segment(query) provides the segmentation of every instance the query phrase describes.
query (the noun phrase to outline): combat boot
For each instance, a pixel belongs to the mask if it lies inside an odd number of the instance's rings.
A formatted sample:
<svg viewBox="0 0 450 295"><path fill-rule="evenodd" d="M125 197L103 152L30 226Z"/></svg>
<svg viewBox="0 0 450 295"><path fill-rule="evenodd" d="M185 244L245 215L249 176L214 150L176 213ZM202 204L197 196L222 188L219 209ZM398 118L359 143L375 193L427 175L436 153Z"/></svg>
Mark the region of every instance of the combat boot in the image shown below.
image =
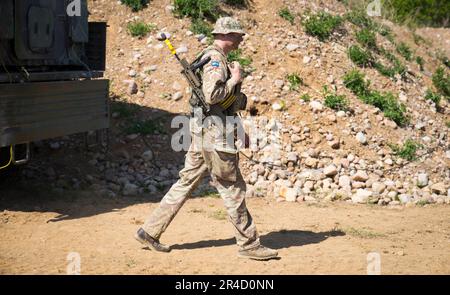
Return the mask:
<svg viewBox="0 0 450 295"><path fill-rule="evenodd" d="M258 260L266 260L275 258L278 256L278 252L275 250L259 245L257 247L245 250L239 250L238 256L241 258L246 258Z"/></svg>
<svg viewBox="0 0 450 295"><path fill-rule="evenodd" d="M155 239L152 237L141 228L140 228L135 235L135 239L144 245L155 251L162 252L169 252L171 251L170 247L160 243L159 240Z"/></svg>

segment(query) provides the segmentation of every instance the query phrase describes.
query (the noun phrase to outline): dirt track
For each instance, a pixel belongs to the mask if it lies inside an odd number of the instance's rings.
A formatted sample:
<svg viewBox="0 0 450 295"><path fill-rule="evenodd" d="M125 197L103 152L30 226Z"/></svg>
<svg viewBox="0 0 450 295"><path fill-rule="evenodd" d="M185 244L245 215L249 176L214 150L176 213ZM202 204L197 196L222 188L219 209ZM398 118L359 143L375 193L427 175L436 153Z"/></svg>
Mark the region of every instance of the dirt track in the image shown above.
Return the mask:
<svg viewBox="0 0 450 295"><path fill-rule="evenodd" d="M422 208L385 208L340 203L320 204L305 204L277 203L263 199L249 199L249 207L255 219L264 244L279 250L281 259L263 262L242 260L237 257L231 225L225 218L222 201L216 197L195 198L188 201L161 240L173 246L173 251L168 254L155 253L144 249L132 238L133 234L156 203L143 198L127 198L107 199L87 192L59 195L41 190L6 189L0 196L0 274L65 274L68 265L67 256L69 252L78 252L81 257L81 274L367 274L367 254L371 252L381 253L381 274L450 274L450 207L441 205Z"/></svg>

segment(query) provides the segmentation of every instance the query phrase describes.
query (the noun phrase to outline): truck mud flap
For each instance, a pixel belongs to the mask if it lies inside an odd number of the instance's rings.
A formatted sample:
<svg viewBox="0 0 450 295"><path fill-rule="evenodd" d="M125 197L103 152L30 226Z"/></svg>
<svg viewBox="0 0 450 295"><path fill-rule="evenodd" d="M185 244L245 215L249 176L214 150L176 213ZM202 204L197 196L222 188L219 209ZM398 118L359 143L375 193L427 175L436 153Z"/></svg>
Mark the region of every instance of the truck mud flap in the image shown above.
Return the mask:
<svg viewBox="0 0 450 295"><path fill-rule="evenodd" d="M0 147L47 139L66 135L109 128L109 80L100 80L42 82L15 84L0 84Z"/></svg>

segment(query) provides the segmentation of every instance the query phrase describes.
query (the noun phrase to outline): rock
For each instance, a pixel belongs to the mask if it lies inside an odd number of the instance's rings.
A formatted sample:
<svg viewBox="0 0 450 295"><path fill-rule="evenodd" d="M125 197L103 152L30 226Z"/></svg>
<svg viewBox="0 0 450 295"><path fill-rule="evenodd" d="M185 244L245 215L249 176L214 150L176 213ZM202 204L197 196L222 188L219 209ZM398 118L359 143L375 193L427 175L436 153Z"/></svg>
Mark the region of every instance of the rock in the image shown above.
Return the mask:
<svg viewBox="0 0 450 295"><path fill-rule="evenodd" d="M386 189L386 185L383 183L377 182L373 182L371 188L372 186L372 191L378 194L382 194L385 190Z"/></svg>
<svg viewBox="0 0 450 295"><path fill-rule="evenodd" d="M303 59L303 63L305 64L309 64L311 61L311 57L307 56L304 56Z"/></svg>
<svg viewBox="0 0 450 295"><path fill-rule="evenodd" d="M366 182L369 178L366 172L364 171L358 170L360 171L356 171L358 172L352 176L352 180L355 181Z"/></svg>
<svg viewBox="0 0 450 295"><path fill-rule="evenodd" d="M324 168L324 174L329 177L332 177L338 173L337 168L333 163L332 165L330 165Z"/></svg>
<svg viewBox="0 0 450 295"><path fill-rule="evenodd" d="M296 163L298 159L298 156L296 152L289 152L287 155L287 161L290 162Z"/></svg>
<svg viewBox="0 0 450 295"><path fill-rule="evenodd" d="M313 111L314 112L319 112L323 110L323 106L321 102L317 101L311 101L309 105Z"/></svg>
<svg viewBox="0 0 450 295"><path fill-rule="evenodd" d="M298 188L294 188L282 187L279 192L280 196L281 197L285 198L286 201L291 202L295 202L299 193Z"/></svg>
<svg viewBox="0 0 450 295"><path fill-rule="evenodd" d="M336 139L333 140L327 143L329 144L331 148L335 149L339 149L340 147L340 141Z"/></svg>
<svg viewBox="0 0 450 295"><path fill-rule="evenodd" d="M186 53L188 52L188 48L186 46L182 46L177 49L176 50L177 54Z"/></svg>
<svg viewBox="0 0 450 295"><path fill-rule="evenodd" d="M274 103L272 106L272 109L276 111L281 111L283 109L282 105L278 103Z"/></svg>
<svg viewBox="0 0 450 295"><path fill-rule="evenodd" d="M352 202L355 203L366 203L368 200L373 194L372 192L364 189L358 189L355 195L352 196Z"/></svg>
<svg viewBox="0 0 450 295"><path fill-rule="evenodd" d="M127 94L132 95L137 93L138 91L138 87L135 81L133 80L125 80L124 82L128 84L127 90Z"/></svg>
<svg viewBox="0 0 450 295"><path fill-rule="evenodd" d="M144 152L141 157L146 161L152 161L154 157L153 152L150 150L148 150Z"/></svg>
<svg viewBox="0 0 450 295"><path fill-rule="evenodd" d="M278 79L274 81L275 86L280 89L284 86L284 81L279 79Z"/></svg>
<svg viewBox="0 0 450 295"><path fill-rule="evenodd" d="M294 134L291 136L291 140L293 143L297 143L301 141L301 137L296 134Z"/></svg>
<svg viewBox="0 0 450 295"><path fill-rule="evenodd" d="M182 89L182 85L177 81L175 81L172 85L172 89L176 91L181 91Z"/></svg>
<svg viewBox="0 0 450 295"><path fill-rule="evenodd" d="M317 166L318 160L314 158L308 157L305 161L305 165L309 167L314 168Z"/></svg>
<svg viewBox="0 0 450 295"><path fill-rule="evenodd" d="M350 188L351 184L351 180L349 176L345 175L343 175L339 177L339 186L341 186L343 188Z"/></svg>
<svg viewBox="0 0 450 295"><path fill-rule="evenodd" d="M59 142L50 142L50 143L49 145L52 150L57 150L61 148L59 147L61 147Z"/></svg>
<svg viewBox="0 0 450 295"><path fill-rule="evenodd" d="M387 197L391 199L395 199L397 197L398 193L399 192L393 191L389 191L389 194L388 192Z"/></svg>
<svg viewBox="0 0 450 295"><path fill-rule="evenodd" d="M136 195L138 192L138 186L135 185L130 183L126 183L123 189L123 193L125 196Z"/></svg>
<svg viewBox="0 0 450 295"><path fill-rule="evenodd" d="M134 140L139 137L139 134L130 134L126 136L126 141L127 141L129 142Z"/></svg>
<svg viewBox="0 0 450 295"><path fill-rule="evenodd" d="M441 183L436 183L431 186L431 190L434 194L435 193L442 195L445 195L447 193L447 189L444 183L440 182Z"/></svg>
<svg viewBox="0 0 450 295"><path fill-rule="evenodd" d="M356 136L356 138L359 143L364 145L367 144L367 140L365 134L362 132L358 132Z"/></svg>
<svg viewBox="0 0 450 295"><path fill-rule="evenodd" d="M172 100L177 101L181 99L182 97L183 99L183 93L179 91L179 92L174 93L172 96Z"/></svg>
<svg viewBox="0 0 450 295"><path fill-rule="evenodd" d="M420 122L418 122L415 126L415 127L417 130L421 130L424 131L426 126L426 123Z"/></svg>
<svg viewBox="0 0 450 295"><path fill-rule="evenodd" d="M329 122L333 123L337 122L337 119L335 115L331 114L332 115L329 115L326 117Z"/></svg>
<svg viewBox="0 0 450 295"><path fill-rule="evenodd" d="M417 186L421 188L422 188L428 185L428 174L426 173L419 173L418 175L417 182Z"/></svg>
<svg viewBox="0 0 450 295"><path fill-rule="evenodd" d="M286 49L290 52L294 51L299 48L299 45L295 44L288 44L286 47Z"/></svg>
<svg viewBox="0 0 450 295"><path fill-rule="evenodd" d="M398 201L392 201L388 203L390 204L388 205L395 206L400 205L400 202Z"/></svg>
<svg viewBox="0 0 450 295"><path fill-rule="evenodd" d="M136 71L132 69L133 70L130 70L128 74L130 78L131 77L136 77L137 73Z"/></svg>
<svg viewBox="0 0 450 295"><path fill-rule="evenodd" d="M165 12L168 14L170 14L174 11L175 7L172 5L167 5L165 8Z"/></svg>
<svg viewBox="0 0 450 295"><path fill-rule="evenodd" d="M312 196L307 195L304 197L304 201L309 202L317 202L316 198L315 198Z"/></svg>
<svg viewBox="0 0 450 295"><path fill-rule="evenodd" d="M398 197L398 198L402 204L405 204L411 202L411 197L409 195L405 194L400 194Z"/></svg>

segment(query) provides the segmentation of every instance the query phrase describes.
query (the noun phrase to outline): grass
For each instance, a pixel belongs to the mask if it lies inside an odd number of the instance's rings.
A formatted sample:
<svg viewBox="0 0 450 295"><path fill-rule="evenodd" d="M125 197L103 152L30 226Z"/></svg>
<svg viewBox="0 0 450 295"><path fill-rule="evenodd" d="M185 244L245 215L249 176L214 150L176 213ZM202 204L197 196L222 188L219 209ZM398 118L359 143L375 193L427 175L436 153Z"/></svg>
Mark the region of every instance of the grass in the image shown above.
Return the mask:
<svg viewBox="0 0 450 295"><path fill-rule="evenodd" d="M338 95L334 93L329 92L327 87L325 85L324 87L324 94L325 100L324 102L325 106L337 111L347 111L348 109L348 102L345 96L343 95Z"/></svg>
<svg viewBox="0 0 450 295"><path fill-rule="evenodd" d="M290 11L287 7L280 9L278 13L279 16L286 20L292 25L294 24L295 17Z"/></svg>
<svg viewBox="0 0 450 295"><path fill-rule="evenodd" d="M312 36L317 37L320 41L324 41L329 38L334 31L343 23L343 19L338 16L334 16L328 13L322 11L316 14L308 14L304 16L302 23L306 33Z"/></svg>
<svg viewBox="0 0 450 295"><path fill-rule="evenodd" d="M374 106L380 109L386 117L397 123L398 125L402 126L409 122L409 119L406 115L406 107L401 103L397 99L393 94L389 92L383 93L369 89L370 82L365 80L364 75L357 70L352 70L343 76L344 85L354 93L361 100L366 103Z"/></svg>
<svg viewBox="0 0 450 295"><path fill-rule="evenodd" d="M286 76L286 78L288 81L290 85L289 86L290 90L295 91L296 91L300 88L298 87L304 85L304 81L303 80L297 73L293 73Z"/></svg>
<svg viewBox="0 0 450 295"><path fill-rule="evenodd" d="M389 144L390 147L396 156L398 156L409 161L413 161L417 159L416 154L417 150L422 147L421 146L420 144L411 139L407 139L405 143L401 146L393 144Z"/></svg>
<svg viewBox="0 0 450 295"><path fill-rule="evenodd" d="M227 212L221 209L218 209L210 214L209 217L210 217L217 220L226 220L227 216L228 216Z"/></svg>
<svg viewBox="0 0 450 295"><path fill-rule="evenodd" d="M402 42L398 44L396 48L397 52L402 56L408 61L411 61L412 59L413 54L412 51L408 45L403 42Z"/></svg>
<svg viewBox="0 0 450 295"><path fill-rule="evenodd" d="M144 8L148 6L149 0L121 0L121 3L131 8L133 12L136 12L143 9Z"/></svg>
<svg viewBox="0 0 450 295"><path fill-rule="evenodd" d="M432 78L433 84L439 92L447 98L447 100L450 100L450 75L445 73L445 69L441 66L436 71L433 75Z"/></svg>
<svg viewBox="0 0 450 295"><path fill-rule="evenodd" d="M242 50L240 49L236 49L238 50L234 50L228 53L227 58L229 62L237 61L245 70L246 66L247 68L251 65L252 61L252 59L248 57L243 57L242 54Z"/></svg>
<svg viewBox="0 0 450 295"><path fill-rule="evenodd" d="M446 122L446 127L449 128L450 128L450 120Z"/></svg>
<svg viewBox="0 0 450 295"><path fill-rule="evenodd" d="M376 37L375 33L372 30L365 28L363 29L362 29L356 33L356 38L359 43L365 47L370 49L375 50L377 49L376 41Z"/></svg>
<svg viewBox="0 0 450 295"><path fill-rule="evenodd" d="M156 25L154 24L147 24L143 22L137 21L133 22L132 22L127 25L128 32L129 32L131 36L136 37L143 37L148 34L148 33L157 29Z"/></svg>
<svg viewBox="0 0 450 295"><path fill-rule="evenodd" d="M358 9L354 9L345 15L345 19L349 21L358 27L372 30L375 28L375 24L368 16L366 12L366 11Z"/></svg>
<svg viewBox="0 0 450 295"><path fill-rule="evenodd" d="M418 56L416 58L416 63L419 65L420 71L424 71L424 61L422 57Z"/></svg>
<svg viewBox="0 0 450 295"><path fill-rule="evenodd" d="M299 98L305 102L310 102L311 98L311 96L307 93L304 94L300 96L301 97Z"/></svg>
<svg viewBox="0 0 450 295"><path fill-rule="evenodd" d="M450 2L443 0L429 0L425 1L409 0L385 0L383 3L383 7L382 12L384 16L400 24L406 24L412 27L421 26L432 26L436 27L448 25L448 17L450 10Z"/></svg>
<svg viewBox="0 0 450 295"><path fill-rule="evenodd" d="M135 115L138 110L139 106L137 105L130 104L123 102L113 102L111 105L111 109L112 113L118 113L119 117L119 118L123 118L126 119L131 117Z"/></svg>
<svg viewBox="0 0 450 295"><path fill-rule="evenodd" d="M217 20L219 16L219 8L217 0L173 0L174 8L174 14L179 17L189 17L193 19L201 19L206 18L213 21Z"/></svg>
<svg viewBox="0 0 450 295"><path fill-rule="evenodd" d="M415 203L418 207L419 206L422 207L430 203L428 202L430 201L423 199L419 200Z"/></svg>
<svg viewBox="0 0 450 295"><path fill-rule="evenodd" d="M360 73L358 70L354 69L343 76L344 85L349 89L355 94L359 96L367 95L369 92L370 81L365 81L364 76L364 74Z"/></svg>
<svg viewBox="0 0 450 295"><path fill-rule="evenodd" d="M363 49L357 45L353 45L349 47L348 51L348 55L352 62L356 64L356 65L360 67L364 67L371 66L373 62L373 58L371 53L370 52Z"/></svg>
<svg viewBox="0 0 450 295"><path fill-rule="evenodd" d="M166 132L164 128L162 123L154 120L146 120L142 121L137 121L131 122L129 126L125 130L127 134L139 134L143 135L156 134L165 134Z"/></svg>
<svg viewBox="0 0 450 295"><path fill-rule="evenodd" d="M358 229L350 227L350 228L343 229L343 232L348 235L359 238L367 239L371 239L383 237L386 235L379 233L378 233L364 229Z"/></svg>
<svg viewBox="0 0 450 295"><path fill-rule="evenodd" d="M403 77L404 76L406 72L406 68L400 60L393 54L387 50L383 48L380 48L379 51L382 55L392 63L392 66L386 66L379 62L378 61L374 63L374 68L378 70L379 73L383 75L391 78L395 78L395 75L398 74Z"/></svg>
<svg viewBox="0 0 450 295"><path fill-rule="evenodd" d="M426 92L425 98L434 102L436 106L440 106L439 105L441 99L441 97L440 95L435 93L429 89Z"/></svg>
<svg viewBox="0 0 450 295"><path fill-rule="evenodd" d="M213 29L211 25L207 22L201 19L193 19L191 23L190 29L193 33L198 34L202 34L210 38L212 37L212 33Z"/></svg>

